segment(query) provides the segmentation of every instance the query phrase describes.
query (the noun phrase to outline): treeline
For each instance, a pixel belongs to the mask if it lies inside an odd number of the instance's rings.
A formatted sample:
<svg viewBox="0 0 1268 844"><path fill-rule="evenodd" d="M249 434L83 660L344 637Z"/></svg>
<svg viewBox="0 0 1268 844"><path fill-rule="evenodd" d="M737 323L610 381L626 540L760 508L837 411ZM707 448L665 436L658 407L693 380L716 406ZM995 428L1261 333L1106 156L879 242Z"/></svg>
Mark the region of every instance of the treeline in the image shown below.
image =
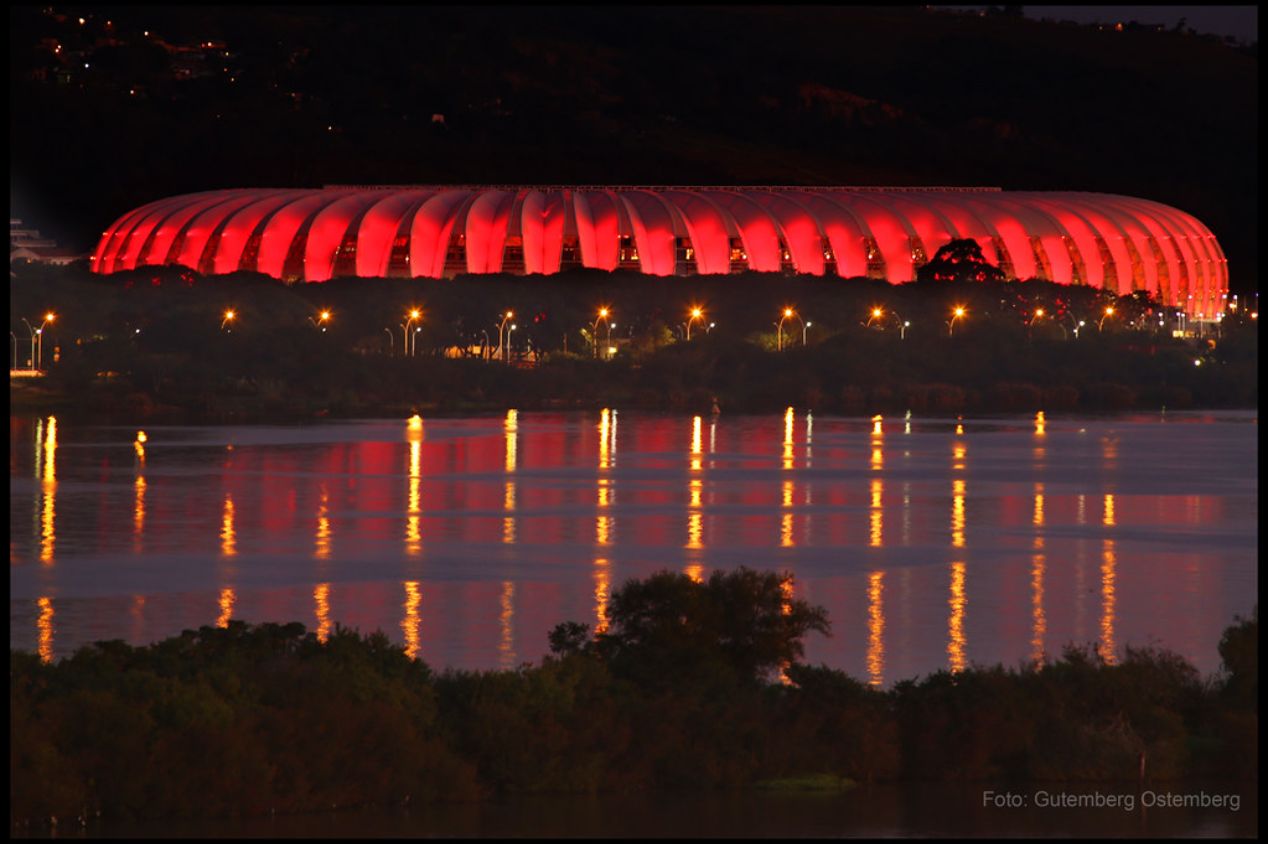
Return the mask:
<svg viewBox="0 0 1268 844"><path fill-rule="evenodd" d="M803 636L831 629L824 609L786 598L787 576L741 569L698 582L671 571L626 584L611 595L606 630L565 622L550 632L551 655L513 671L433 671L378 633L366 636L338 627L324 643L298 623L204 627L139 649L117 641L96 643L52 665L29 653L11 651L11 823L36 825L49 818L185 818L313 811L340 807L479 800L495 794L728 788L804 780L1136 780L1164 781L1187 777L1257 778L1257 614L1228 628L1218 646L1226 669L1208 680L1180 657L1162 650L1132 650L1111 663L1092 649L1070 647L1054 662L1014 669L976 667L899 683L888 692L871 688L836 670L801 663Z"/></svg>
<svg viewBox="0 0 1268 844"><path fill-rule="evenodd" d="M207 280L180 268L147 269L103 278L78 269L25 266L10 283L14 317L56 312L43 343L48 378L29 394L11 394L22 407L44 401L110 418L215 419L378 415L413 412L604 405L708 412L715 397L724 411L764 411L793 406L846 414L1074 411L1257 405L1257 324L1234 316L1206 341L1171 337L1177 319L1141 294L1123 297L1045 282L916 282L897 286L861 279L745 275L661 280L628 273L579 272L546 278L472 277L455 280L352 279L293 286L246 273ZM509 367L476 358L445 358L445 350L498 342L499 315L513 311L512 357L532 367ZM599 306L611 309L613 360L595 360L592 336ZM422 314L414 358L401 357L404 314L416 306ZM684 325L693 304L705 310L686 343ZM952 306L965 307L965 316L949 327ZM600 345L608 349L606 326L599 325ZM20 358L29 355L29 342L16 344ZM324 309L333 315L319 327L315 319ZM787 305L796 315L775 325ZM237 316L222 328L224 312L231 308Z"/></svg>

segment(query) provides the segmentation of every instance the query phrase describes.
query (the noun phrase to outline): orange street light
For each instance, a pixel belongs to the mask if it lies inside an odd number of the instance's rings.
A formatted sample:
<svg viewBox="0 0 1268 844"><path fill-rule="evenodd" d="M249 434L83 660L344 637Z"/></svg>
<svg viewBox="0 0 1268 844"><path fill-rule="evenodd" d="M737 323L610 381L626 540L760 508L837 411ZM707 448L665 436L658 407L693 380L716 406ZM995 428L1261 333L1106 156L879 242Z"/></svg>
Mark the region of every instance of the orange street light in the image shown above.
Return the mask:
<svg viewBox="0 0 1268 844"><path fill-rule="evenodd" d="M329 322L332 317L332 312L329 310L323 310L318 313L316 320L312 317L307 318L310 323L324 332L326 329L325 324Z"/></svg>
<svg viewBox="0 0 1268 844"><path fill-rule="evenodd" d="M603 306L598 309L598 314L592 326L592 334L591 336L594 356L597 360L599 356L599 347L597 335L599 321L604 323L607 329L607 333L608 345L611 346L611 325L608 319L610 312L609 307Z"/></svg>
<svg viewBox="0 0 1268 844"><path fill-rule="evenodd" d="M237 316L236 312L232 309L226 309L224 312L221 326L221 330L224 330L227 325L235 320Z"/></svg>
<svg viewBox="0 0 1268 844"><path fill-rule="evenodd" d="M504 314L498 328L499 343L497 351L495 356L500 358L509 363L509 355L504 347L504 330L506 325L514 316L513 310L507 310ZM506 335L506 345L509 345L509 334Z"/></svg>
<svg viewBox="0 0 1268 844"><path fill-rule="evenodd" d="M404 336L404 353L409 356L413 356L416 345L416 337L411 337L410 327L416 321L421 321L422 313L419 308L411 308L406 315L407 318L402 327Z"/></svg>
<svg viewBox="0 0 1268 844"><path fill-rule="evenodd" d="M690 342L691 327L692 323L697 320L703 318L703 309L697 306L694 306L690 309L688 322L686 326L686 340Z"/></svg>
<svg viewBox="0 0 1268 844"><path fill-rule="evenodd" d="M884 315L884 310L880 307L874 307L870 310L870 314L865 327L870 327L873 321L877 320L881 320Z"/></svg>
<svg viewBox="0 0 1268 844"><path fill-rule="evenodd" d="M1102 317L1098 322L1098 332L1102 329L1104 321L1115 313L1115 309L1111 306L1107 306L1104 310L1104 313Z"/></svg>
<svg viewBox="0 0 1268 844"><path fill-rule="evenodd" d="M953 332L954 324L956 320L964 317L966 313L966 309L962 306L956 306L953 310L951 319L948 324L949 326L949 336L953 336Z"/></svg>
<svg viewBox="0 0 1268 844"><path fill-rule="evenodd" d="M795 315L794 310L790 307L785 307L783 311L782 316L777 326L777 350L782 351L782 326L785 320Z"/></svg>

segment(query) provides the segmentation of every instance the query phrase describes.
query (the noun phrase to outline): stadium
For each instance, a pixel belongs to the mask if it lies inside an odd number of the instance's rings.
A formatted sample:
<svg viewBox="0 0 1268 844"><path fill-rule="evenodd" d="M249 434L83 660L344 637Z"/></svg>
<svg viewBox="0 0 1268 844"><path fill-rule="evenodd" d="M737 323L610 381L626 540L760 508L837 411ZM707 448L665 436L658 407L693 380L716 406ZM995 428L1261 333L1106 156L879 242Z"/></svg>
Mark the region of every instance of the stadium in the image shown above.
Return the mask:
<svg viewBox="0 0 1268 844"><path fill-rule="evenodd" d="M1220 312L1228 289L1227 261L1214 235L1192 215L1154 201L1100 193L1004 191L999 188L548 186L335 186L311 190L249 189L210 191L157 200L122 216L104 232L92 258L92 270L103 275L154 265L180 265L207 275L251 271L290 281L320 282L335 277L452 277L463 273L550 274L576 269L629 270L655 276L716 275L751 271L907 281L950 239L972 238L1007 278L1034 279L1105 289L1121 296L1142 290L1199 318Z"/></svg>

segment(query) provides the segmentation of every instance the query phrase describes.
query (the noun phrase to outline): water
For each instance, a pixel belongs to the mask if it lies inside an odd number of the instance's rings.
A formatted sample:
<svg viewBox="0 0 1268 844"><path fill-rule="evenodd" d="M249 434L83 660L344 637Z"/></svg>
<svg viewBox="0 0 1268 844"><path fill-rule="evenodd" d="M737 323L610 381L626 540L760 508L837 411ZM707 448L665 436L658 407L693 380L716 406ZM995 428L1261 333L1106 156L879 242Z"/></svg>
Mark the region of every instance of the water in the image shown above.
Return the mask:
<svg viewBox="0 0 1268 844"><path fill-rule="evenodd" d="M1217 639L1236 614L1250 614L1257 594L1257 411L1155 415L1117 418L853 419L794 412L765 416L670 416L610 410L454 419L352 421L300 426L152 427L138 446L135 428L92 426L44 417L10 418L11 643L56 659L86 642L117 637L138 645L227 619L303 622L323 636L336 624L383 632L435 667L498 668L539 659L547 650L546 632L561 620L603 623L608 595L625 580L668 567L697 577L741 565L794 572L796 596L828 608L834 635L807 640L807 656L879 685L971 663L1016 664L1059 652L1066 642L1095 643L1120 658L1126 645L1162 644L1209 673L1218 669Z"/></svg>

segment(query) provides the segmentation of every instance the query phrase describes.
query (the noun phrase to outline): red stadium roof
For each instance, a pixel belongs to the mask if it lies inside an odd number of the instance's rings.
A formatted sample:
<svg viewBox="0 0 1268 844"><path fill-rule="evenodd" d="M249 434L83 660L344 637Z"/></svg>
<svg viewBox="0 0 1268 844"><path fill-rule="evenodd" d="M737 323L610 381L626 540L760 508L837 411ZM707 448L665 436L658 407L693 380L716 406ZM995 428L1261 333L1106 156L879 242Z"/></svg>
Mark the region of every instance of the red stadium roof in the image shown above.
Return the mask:
<svg viewBox="0 0 1268 844"><path fill-rule="evenodd" d="M916 269L952 238L973 238L1009 278L1036 278L1109 289L1120 295L1143 289L1193 313L1218 311L1228 284L1226 260L1213 234L1193 216L1153 201L1098 193L1002 191L996 188L613 186L467 186L338 186L315 190L257 189L213 191L158 200L124 215L105 232L93 255L92 270L106 274L151 265L182 265L208 275L250 270L289 280L324 281L335 276L445 277L465 273L551 274L572 268L629 269L652 275L724 274L749 270L879 278L898 283L913 280Z"/></svg>

